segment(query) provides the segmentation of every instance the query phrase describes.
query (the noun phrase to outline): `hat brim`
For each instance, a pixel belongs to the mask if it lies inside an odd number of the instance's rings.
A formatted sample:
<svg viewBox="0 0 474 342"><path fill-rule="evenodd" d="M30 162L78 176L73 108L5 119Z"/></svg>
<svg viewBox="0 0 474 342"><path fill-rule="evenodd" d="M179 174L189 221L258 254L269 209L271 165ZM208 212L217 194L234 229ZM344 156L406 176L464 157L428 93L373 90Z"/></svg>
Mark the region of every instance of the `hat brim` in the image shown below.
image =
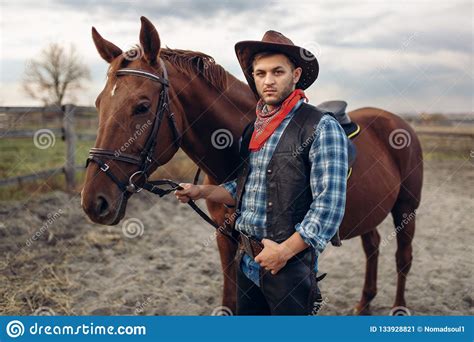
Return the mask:
<svg viewBox="0 0 474 342"><path fill-rule="evenodd" d="M257 98L259 97L252 73L253 69L252 64L254 55L261 52L272 52L283 53L292 59L296 66L302 68L302 74L296 86L297 89L306 89L317 79L319 71L319 65L316 57L309 51L303 48L294 45L290 45L257 41L240 41L235 46L235 51L239 62L249 85Z"/></svg>

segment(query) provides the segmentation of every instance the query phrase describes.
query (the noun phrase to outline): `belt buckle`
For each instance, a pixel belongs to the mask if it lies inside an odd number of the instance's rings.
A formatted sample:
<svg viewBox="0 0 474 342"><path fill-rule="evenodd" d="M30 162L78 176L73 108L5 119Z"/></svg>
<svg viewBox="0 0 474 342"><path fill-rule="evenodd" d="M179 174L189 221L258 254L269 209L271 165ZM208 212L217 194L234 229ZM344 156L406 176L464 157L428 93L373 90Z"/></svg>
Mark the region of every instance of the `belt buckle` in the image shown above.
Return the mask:
<svg viewBox="0 0 474 342"><path fill-rule="evenodd" d="M244 250L247 254L253 258L254 258L254 255L252 246L250 241L251 237L243 232L240 232L242 238L241 240Z"/></svg>

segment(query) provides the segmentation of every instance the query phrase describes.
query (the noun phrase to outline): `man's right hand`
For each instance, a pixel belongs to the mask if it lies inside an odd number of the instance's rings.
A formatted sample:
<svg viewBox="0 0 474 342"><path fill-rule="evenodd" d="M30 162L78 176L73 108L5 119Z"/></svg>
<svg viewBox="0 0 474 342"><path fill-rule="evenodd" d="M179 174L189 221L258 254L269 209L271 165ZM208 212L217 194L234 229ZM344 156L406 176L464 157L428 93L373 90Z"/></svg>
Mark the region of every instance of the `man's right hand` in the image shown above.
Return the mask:
<svg viewBox="0 0 474 342"><path fill-rule="evenodd" d="M204 199L219 203L222 203L227 205L234 206L235 204L235 200L232 196L224 187L217 185L204 184L200 185L195 185L191 183L180 183L179 185L185 189L181 190L176 190L174 193L178 200L183 203L187 203L190 200Z"/></svg>
<svg viewBox="0 0 474 342"><path fill-rule="evenodd" d="M185 189L181 190L177 190L174 192L176 197L181 203L185 203L189 202L190 199L195 200L200 199L201 197L201 191L200 186L189 183L180 183L179 185Z"/></svg>

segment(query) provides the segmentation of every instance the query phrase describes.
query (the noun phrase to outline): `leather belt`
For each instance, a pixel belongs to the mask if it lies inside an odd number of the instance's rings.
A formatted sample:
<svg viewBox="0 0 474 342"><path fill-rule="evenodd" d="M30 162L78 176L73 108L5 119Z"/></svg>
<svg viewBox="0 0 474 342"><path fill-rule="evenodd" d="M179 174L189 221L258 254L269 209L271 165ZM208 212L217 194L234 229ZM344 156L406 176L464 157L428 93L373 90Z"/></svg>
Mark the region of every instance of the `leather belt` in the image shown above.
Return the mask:
<svg viewBox="0 0 474 342"><path fill-rule="evenodd" d="M239 232L239 242L242 249L250 256L254 259L263 249L264 247L262 243L255 238L248 235L242 232Z"/></svg>
<svg viewBox="0 0 474 342"><path fill-rule="evenodd" d="M239 232L239 247L246 253L254 259L264 248L263 244L257 239L246 234L240 231ZM315 276L316 281L319 282L326 277L327 273L324 273L319 276ZM300 258L302 258L302 254L308 251L303 251L298 254ZM293 258L298 258L298 256L293 256Z"/></svg>

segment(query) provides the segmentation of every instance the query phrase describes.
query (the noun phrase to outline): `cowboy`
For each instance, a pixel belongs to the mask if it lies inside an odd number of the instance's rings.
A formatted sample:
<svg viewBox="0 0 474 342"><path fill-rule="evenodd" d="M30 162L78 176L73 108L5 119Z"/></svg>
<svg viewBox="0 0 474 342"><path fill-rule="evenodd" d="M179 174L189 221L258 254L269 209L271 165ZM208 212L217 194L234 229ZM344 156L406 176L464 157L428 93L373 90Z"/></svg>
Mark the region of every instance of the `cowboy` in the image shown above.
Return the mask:
<svg viewBox="0 0 474 342"><path fill-rule="evenodd" d="M217 186L181 184L185 189L176 192L177 198L184 203L192 199L204 198L236 207L237 216L234 227L239 234L239 251L236 258L237 272L237 315L302 315L315 314L321 306L321 295L318 285L318 257L337 230L343 218L346 197L346 177L348 170L348 140L341 126L331 115L327 115L308 103L304 91L317 79L319 68L318 61L310 51L294 45L290 39L275 31L267 31L261 41L243 41L236 44L235 49L240 64L250 87L258 99L256 107L256 120L246 127L242 136L240 151L242 163L237 178Z"/></svg>

